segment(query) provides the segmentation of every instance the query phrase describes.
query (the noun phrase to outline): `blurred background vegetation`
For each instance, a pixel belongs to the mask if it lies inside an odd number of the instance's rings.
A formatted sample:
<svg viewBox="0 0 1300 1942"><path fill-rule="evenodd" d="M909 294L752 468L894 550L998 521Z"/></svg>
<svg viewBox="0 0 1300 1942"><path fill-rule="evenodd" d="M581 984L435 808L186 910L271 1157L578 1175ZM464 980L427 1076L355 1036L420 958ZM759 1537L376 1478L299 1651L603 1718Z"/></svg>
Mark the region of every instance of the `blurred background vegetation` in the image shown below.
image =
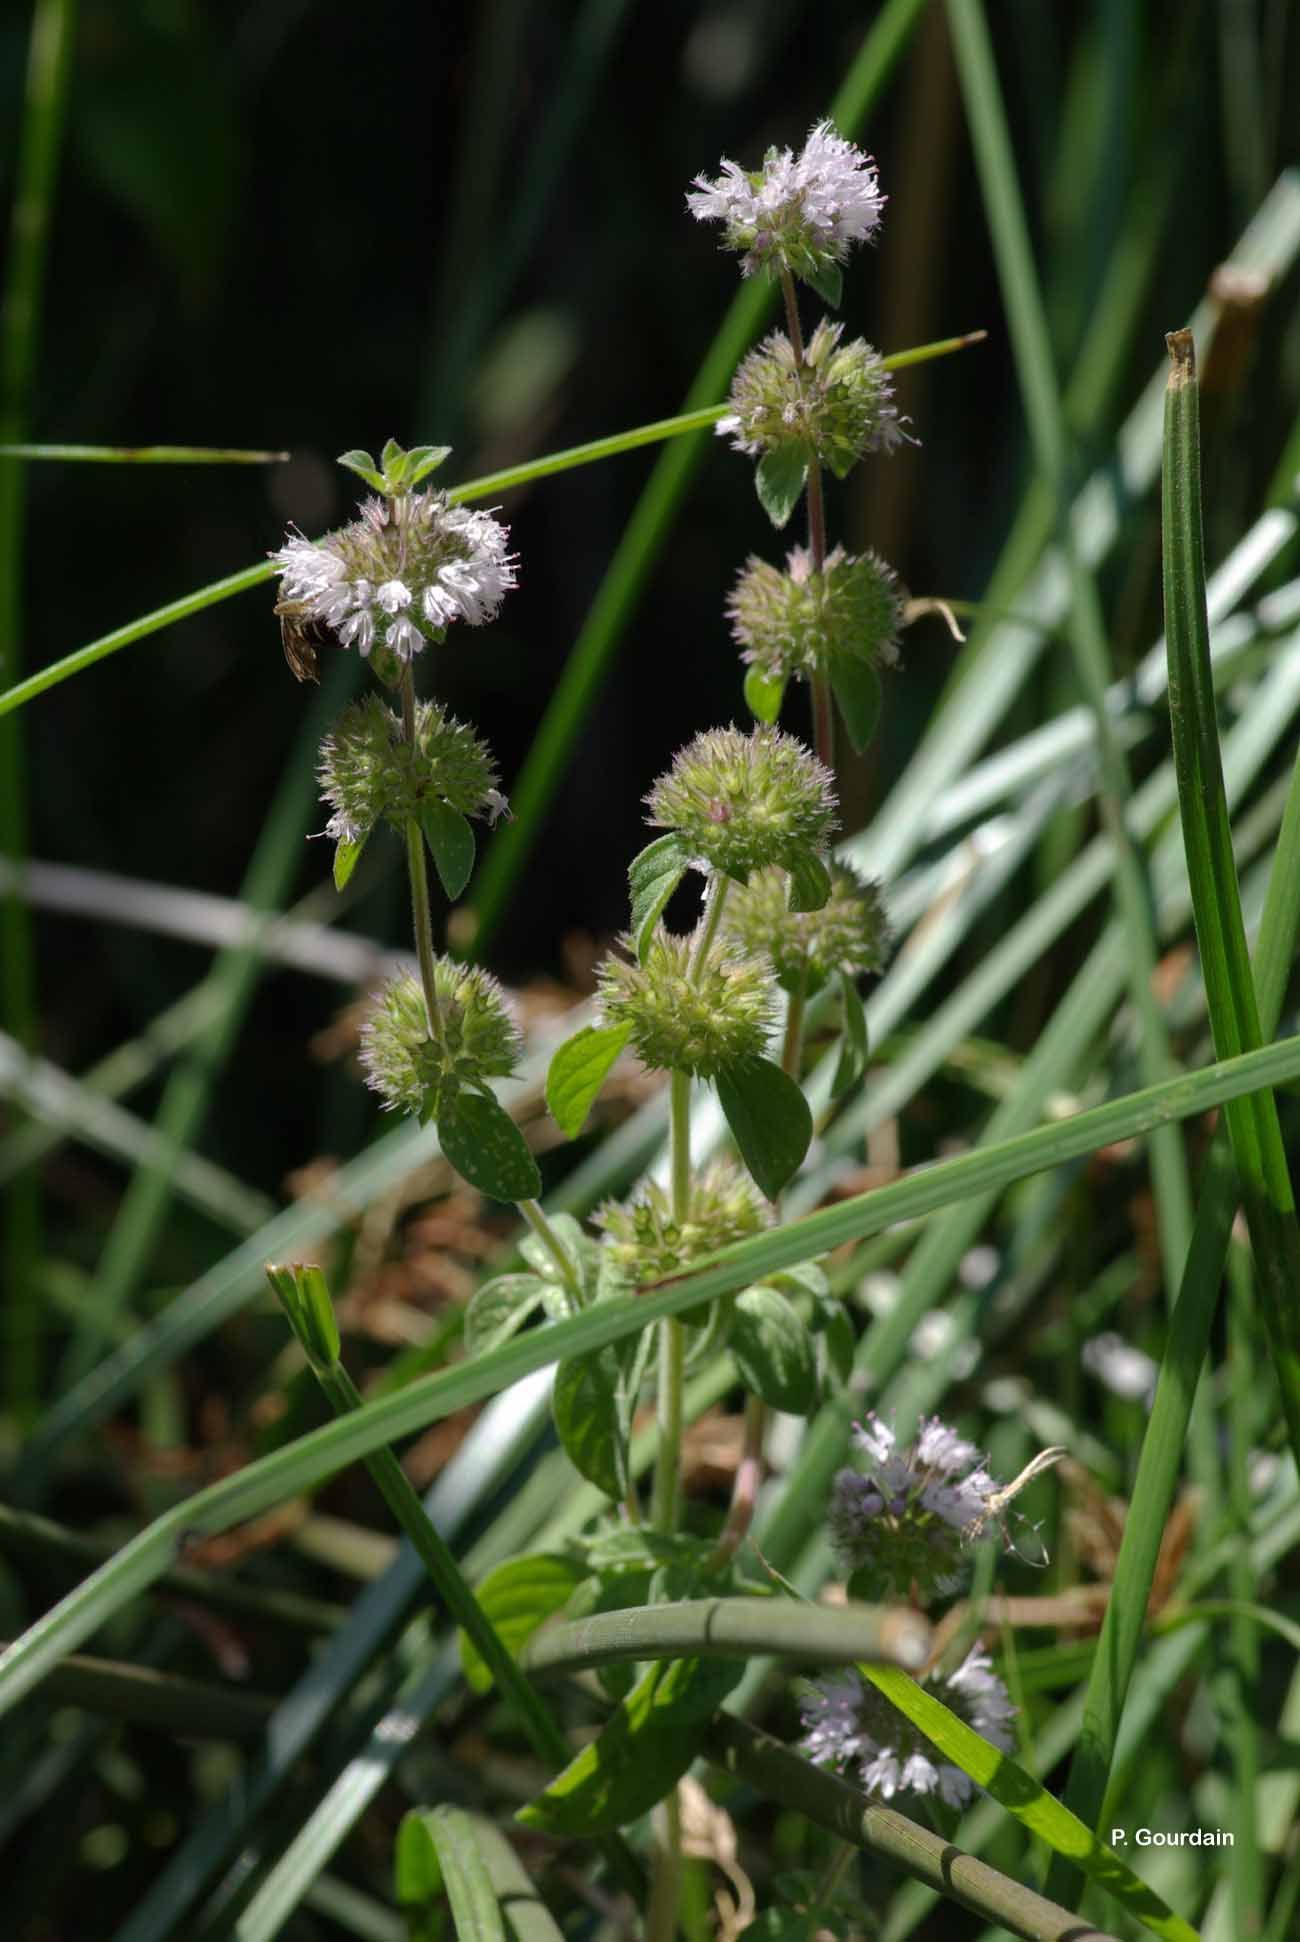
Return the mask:
<svg viewBox="0 0 1300 1942"><path fill-rule="evenodd" d="M314 533L344 516L350 493L333 455L387 437L452 443L457 479L675 411L734 291L736 265L683 209L690 176L798 139L825 108L877 10L844 0L660 7L491 0L472 8L270 0L214 8L183 0L92 0L81 6L29 436L114 443L181 441L285 447L293 459L272 471L31 467L23 656L26 670L267 552L290 519ZM1104 303L1117 312L1075 429L1080 470L1100 451L1294 145L1300 37L1285 5L996 2L991 18L1065 381ZM982 324L988 345L898 380L920 444L861 472L832 498L832 533L882 550L914 593L978 598L1028 471L1024 429L941 7L928 8L863 139L890 198L880 244L852 265L842 316L887 351ZM267 592L260 590L138 645L29 710L35 856L234 895L310 699L283 668ZM562 970L572 932L605 936L623 921L623 866L639 840L640 794L689 730L744 714L722 599L749 550L777 551L742 460L712 440L564 776L491 957L512 978ZM521 591L490 636L448 643L437 687L491 738L509 787L655 455L636 453L505 499L522 559ZM304 1161L317 1147L356 1139L370 1106L303 1065L303 1042L328 1019L331 988L277 975L266 983L217 1101L210 1135L246 1176L274 1188L287 1149ZM193 949L123 928L40 919L40 985L50 1056L76 1070L156 1014L201 968ZM1288 289L1266 307L1208 485L1221 538L1258 499L1277 462L1300 382L1300 342ZM951 664L953 643L934 620L908 637L905 675L889 684L881 763L900 767ZM1112 568L1115 664L1123 668L1158 629L1155 514L1143 513ZM0 33L5 169L14 165L28 21L14 4ZM351 923L395 943L404 936L397 846ZM1049 657L1014 729L1061 703L1065 655ZM888 776L846 776L846 820L862 821ZM298 890L326 877L324 848L303 846Z"/></svg>
<svg viewBox="0 0 1300 1942"><path fill-rule="evenodd" d="M121 623L266 555L291 521L314 534L344 517L351 495L334 455L396 438L454 445L448 483L677 411L735 289L735 264L683 207L691 176L799 140L822 113L880 9L846 0L637 5L625 0L483 0L475 7L304 0L82 0L28 433L33 439L132 444L159 441L286 448L290 462L267 470L35 465L28 470L21 663L28 672ZM1111 453L1116 429L1296 145L1300 25L1287 0L994 0L988 10L1070 418L1076 478ZM879 244L850 266L842 317L886 352L982 325L987 344L898 379L918 442L832 492L831 534L884 552L914 594L978 600L1033 470L942 6L926 5L862 141L890 198ZM26 709L33 857L234 898L316 698L287 673L266 587L133 646ZM559 978L576 987L625 916L625 864L641 840L641 794L690 731L745 714L722 601L748 552L778 553L743 460L711 438L556 792L487 960L513 983ZM509 790L656 456L642 451L505 496L522 582L490 634L452 639L438 659L437 690L492 741ZM307 1056L341 1004L339 986L276 969L264 975L210 1103L201 1150L271 1196L317 1155L352 1153L376 1127L370 1100L342 1065ZM1243 323L1206 383L1208 557L1216 561L1299 457L1300 329L1295 270ZM140 1031L208 968L206 947L69 913L36 916L43 1052L75 1073ZM910 631L871 764L844 765L845 821L858 827L908 759L957 653L940 621ZM110 1160L67 1146L46 1166L44 1207L54 1255L95 1266L125 1177ZM1129 670L1159 632L1159 513L1147 503L1100 572L1116 672ZM1020 876L972 929L934 993L953 987L1078 843L1081 814L1063 811ZM1082 919L986 1028L1014 1051L1030 1045L1106 910ZM409 935L397 845L373 857L344 925L401 949ZM29 9L13 0L0 23L0 168L9 198L21 120ZM214 1256L213 1237L196 1217L176 1216L152 1258L150 1283L179 1287ZM1066 648L1046 655L1004 726L1013 735L1077 699ZM112 1869L111 1898L128 1908L152 1869L144 1818L130 1864ZM25 1908L25 1938L78 1934L53 1901ZM328 882L327 848L302 842L292 897ZM197 1764L175 1752L175 1788L194 1785ZM935 1151L932 1119L909 1158ZM132 1102L148 1117L160 1086Z"/></svg>

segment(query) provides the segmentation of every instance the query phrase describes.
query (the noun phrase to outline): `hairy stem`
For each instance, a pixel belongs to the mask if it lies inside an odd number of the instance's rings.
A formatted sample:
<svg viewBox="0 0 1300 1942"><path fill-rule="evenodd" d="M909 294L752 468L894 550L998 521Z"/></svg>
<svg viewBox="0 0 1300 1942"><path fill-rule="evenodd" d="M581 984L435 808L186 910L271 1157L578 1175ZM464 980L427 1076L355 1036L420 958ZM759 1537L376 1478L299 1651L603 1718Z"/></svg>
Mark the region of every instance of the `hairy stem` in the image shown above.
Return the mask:
<svg viewBox="0 0 1300 1942"><path fill-rule="evenodd" d="M567 1288L581 1307L583 1299L583 1290L574 1264L538 1201L529 1199L517 1203L520 1211L555 1263Z"/></svg>
<svg viewBox="0 0 1300 1942"><path fill-rule="evenodd" d="M431 1039L440 1045L445 1043L442 1014L435 983L435 955L433 947L430 898L423 835L417 822L411 818L406 825L406 842L416 946Z"/></svg>
<svg viewBox="0 0 1300 1942"><path fill-rule="evenodd" d="M731 879L714 873L709 879L703 915L689 967L689 977L693 983L697 983L716 938L724 906L730 889Z"/></svg>
<svg viewBox="0 0 1300 1942"><path fill-rule="evenodd" d="M736 1470L726 1522L706 1567L714 1572L724 1570L731 1562L751 1527L763 1474L763 1445L767 1419L767 1407L760 1397L752 1395L746 1397L742 1452Z"/></svg>
<svg viewBox="0 0 1300 1942"><path fill-rule="evenodd" d="M818 461L814 458L810 461L806 488L809 546L815 570L819 573L824 569L827 551L826 525L822 470ZM811 685L815 753L826 767L834 773L834 719L829 681L823 671L813 674ZM803 337L793 276L788 270L782 270L781 278L788 334L801 370L806 367L806 349Z"/></svg>

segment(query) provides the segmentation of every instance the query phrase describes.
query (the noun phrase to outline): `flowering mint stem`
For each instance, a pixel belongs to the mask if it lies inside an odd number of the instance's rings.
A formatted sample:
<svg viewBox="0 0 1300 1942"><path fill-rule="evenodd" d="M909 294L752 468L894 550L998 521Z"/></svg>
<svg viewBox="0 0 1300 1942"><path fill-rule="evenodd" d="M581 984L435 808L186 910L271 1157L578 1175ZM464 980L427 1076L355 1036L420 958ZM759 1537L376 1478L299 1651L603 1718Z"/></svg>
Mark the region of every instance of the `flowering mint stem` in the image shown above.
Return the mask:
<svg viewBox="0 0 1300 1942"><path fill-rule="evenodd" d="M565 1250L561 1241L539 1203L533 1199L517 1202L520 1211L554 1261L566 1286L580 1307L583 1300L583 1291L574 1264Z"/></svg>
<svg viewBox="0 0 1300 1942"><path fill-rule="evenodd" d="M729 892L731 879L714 873L710 876L703 919L690 963L690 975L692 982L697 982L716 938L723 909Z"/></svg>
<svg viewBox="0 0 1300 1942"><path fill-rule="evenodd" d="M416 946L431 1038L440 1045L445 1043L441 1010L436 990L428 879L423 836L418 824L412 819L406 823L406 841Z"/></svg>
<svg viewBox="0 0 1300 1942"><path fill-rule="evenodd" d="M767 1407L760 1398L751 1395L746 1398L744 1422L744 1441L734 1480L726 1522L705 1569L721 1572L729 1565L751 1527L763 1471L763 1447L767 1418Z"/></svg>
<svg viewBox="0 0 1300 1942"><path fill-rule="evenodd" d="M811 677L815 753L827 769L834 773L834 719L829 682L824 672L819 671ZM814 457L808 467L807 488L809 545L815 572L823 572L826 558L826 524L821 465ZM782 268L781 281L789 338L801 368L807 363L793 276L788 269Z"/></svg>
<svg viewBox="0 0 1300 1942"><path fill-rule="evenodd" d="M782 1068L791 1077L798 1081L801 1057L803 1028L805 1015L805 998L801 995L793 995L789 998L782 1054Z"/></svg>
<svg viewBox="0 0 1300 1942"><path fill-rule="evenodd" d="M445 1043L442 1015L437 994L427 864L422 831L415 819L408 819L405 830L415 939L431 1037L441 1046ZM402 696L403 738L409 744L414 745L416 730L416 713L413 671L409 661L403 671Z"/></svg>
<svg viewBox="0 0 1300 1942"><path fill-rule="evenodd" d="M655 1843L651 1893L645 1928L646 1942L673 1942L677 1934L681 1884L681 1819L679 1791L675 1785L653 1813Z"/></svg>

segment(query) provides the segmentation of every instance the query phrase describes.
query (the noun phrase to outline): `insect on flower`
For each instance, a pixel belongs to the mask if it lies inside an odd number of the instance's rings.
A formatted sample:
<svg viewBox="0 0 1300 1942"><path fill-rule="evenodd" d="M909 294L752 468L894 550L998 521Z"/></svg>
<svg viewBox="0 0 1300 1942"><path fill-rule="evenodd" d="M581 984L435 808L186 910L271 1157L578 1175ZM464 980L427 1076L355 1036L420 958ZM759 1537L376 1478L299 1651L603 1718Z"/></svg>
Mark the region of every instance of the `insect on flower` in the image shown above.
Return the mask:
<svg viewBox="0 0 1300 1942"><path fill-rule="evenodd" d="M274 611L280 621L281 637L285 659L296 680L301 683L309 681L319 683L318 651L328 638L327 631L319 620L313 616L310 602L303 600L283 599L276 604Z"/></svg>

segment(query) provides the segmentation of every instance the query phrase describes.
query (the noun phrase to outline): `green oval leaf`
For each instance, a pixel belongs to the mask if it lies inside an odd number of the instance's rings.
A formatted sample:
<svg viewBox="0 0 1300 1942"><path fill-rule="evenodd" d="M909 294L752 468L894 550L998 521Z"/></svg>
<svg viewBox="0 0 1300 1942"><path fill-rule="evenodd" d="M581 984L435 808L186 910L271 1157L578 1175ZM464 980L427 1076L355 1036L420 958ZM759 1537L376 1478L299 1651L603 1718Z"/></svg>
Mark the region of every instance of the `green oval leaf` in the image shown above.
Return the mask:
<svg viewBox="0 0 1300 1942"><path fill-rule="evenodd" d="M608 1348L558 1363L552 1397L552 1411L559 1439L577 1471L613 1499L622 1499L628 1482L626 1431L622 1401L622 1371L617 1350Z"/></svg>
<svg viewBox="0 0 1300 1942"><path fill-rule="evenodd" d="M354 448L338 456L337 462L360 477L376 491L382 491L385 483L382 473L376 465L374 458L369 452L359 448Z"/></svg>
<svg viewBox="0 0 1300 1942"><path fill-rule="evenodd" d="M860 754L870 744L878 725L882 702L882 689L876 670L867 660L845 654L838 654L831 657L829 671L832 688L853 747Z"/></svg>
<svg viewBox="0 0 1300 1942"><path fill-rule="evenodd" d="M734 1303L730 1347L745 1386L770 1406L799 1416L810 1412L818 1398L816 1353L810 1333L785 1297L772 1288L760 1285L744 1290Z"/></svg>
<svg viewBox="0 0 1300 1942"><path fill-rule="evenodd" d="M406 455L405 483L411 489L444 463L453 448L444 446L418 446L411 449Z"/></svg>
<svg viewBox="0 0 1300 1942"><path fill-rule="evenodd" d="M353 841L340 841L336 846L333 865L333 880L336 891L341 892L349 880L363 851L370 832Z"/></svg>
<svg viewBox="0 0 1300 1942"><path fill-rule="evenodd" d="M511 1560L493 1569L475 1589L476 1602L508 1651L516 1658L525 1641L548 1619L566 1607L574 1591L587 1575L587 1567L561 1554L540 1553ZM466 1680L476 1692L487 1692L493 1684L491 1671L463 1629L458 1635L460 1657Z"/></svg>
<svg viewBox="0 0 1300 1942"><path fill-rule="evenodd" d="M696 1658L654 1665L612 1715L598 1737L580 1753L541 1796L516 1815L520 1822L552 1833L574 1835L609 1833L634 1821L665 1797L694 1761L710 1716L744 1673L744 1661Z"/></svg>
<svg viewBox="0 0 1300 1942"><path fill-rule="evenodd" d="M441 799L430 799L420 806L420 823L446 895L453 901L463 893L472 872L475 856L475 838L470 824L460 812Z"/></svg>
<svg viewBox="0 0 1300 1942"><path fill-rule="evenodd" d="M833 262L801 271L801 279L820 295L832 309L839 309L842 300L843 288L843 276L841 267Z"/></svg>
<svg viewBox="0 0 1300 1942"><path fill-rule="evenodd" d="M763 455L756 469L755 482L760 502L772 523L779 530L786 526L802 495L808 468L807 452L803 446L791 443Z"/></svg>
<svg viewBox="0 0 1300 1942"><path fill-rule="evenodd" d="M787 684L783 678L766 676L758 667L751 667L746 673L744 681L744 698L751 712L758 721L769 726L775 724L779 717Z"/></svg>
<svg viewBox="0 0 1300 1942"><path fill-rule="evenodd" d="M436 1124L444 1155L468 1183L492 1199L508 1202L537 1198L541 1191L541 1178L537 1165L518 1126L495 1098L471 1092L462 1092L439 1114Z"/></svg>
<svg viewBox="0 0 1300 1942"><path fill-rule="evenodd" d="M856 984L850 975L840 972L843 1035L831 1092L832 1099L838 1099L860 1079L865 1071L869 1049L869 1037L866 1016Z"/></svg>
<svg viewBox="0 0 1300 1942"><path fill-rule="evenodd" d="M543 1301L548 1291L546 1283L534 1274L517 1273L499 1276L476 1289L471 1297L465 1316L464 1333L466 1354L472 1356L484 1353L509 1339Z"/></svg>
<svg viewBox="0 0 1300 1942"><path fill-rule="evenodd" d="M716 1083L721 1106L744 1162L764 1195L775 1199L802 1163L812 1137L812 1115L800 1087L779 1067L768 1059L754 1058L720 1075Z"/></svg>
<svg viewBox="0 0 1300 1942"><path fill-rule="evenodd" d="M401 1906L416 1906L435 1902L444 1892L442 1869L421 1809L411 1808L404 1816L400 1824L394 1850L395 1898Z"/></svg>
<svg viewBox="0 0 1300 1942"><path fill-rule="evenodd" d="M546 1082L546 1100L549 1111L566 1136L573 1139L580 1132L606 1078L631 1036L631 1024L611 1026L586 1026L561 1046L551 1061Z"/></svg>
<svg viewBox="0 0 1300 1942"><path fill-rule="evenodd" d="M657 922L688 867L689 858L681 839L675 832L670 832L648 845L633 861L627 870L631 897L631 928L639 962Z"/></svg>
<svg viewBox="0 0 1300 1942"><path fill-rule="evenodd" d="M822 910L831 894L831 878L825 861L812 851L797 857L789 870L790 885L788 906L791 912L802 913Z"/></svg>

